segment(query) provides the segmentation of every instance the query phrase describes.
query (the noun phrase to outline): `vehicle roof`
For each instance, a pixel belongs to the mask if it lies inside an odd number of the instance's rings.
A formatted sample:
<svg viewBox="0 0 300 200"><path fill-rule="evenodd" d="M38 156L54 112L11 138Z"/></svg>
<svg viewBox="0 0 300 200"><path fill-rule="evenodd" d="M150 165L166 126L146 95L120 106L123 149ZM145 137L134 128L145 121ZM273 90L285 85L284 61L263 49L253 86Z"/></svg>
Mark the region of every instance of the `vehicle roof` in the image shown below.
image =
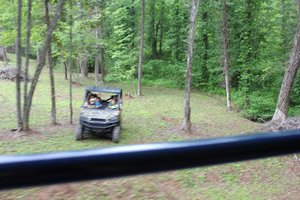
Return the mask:
<svg viewBox="0 0 300 200"><path fill-rule="evenodd" d="M114 87L106 86L88 86L87 88L86 86L86 91L89 92L96 92L111 93L122 94L122 89Z"/></svg>

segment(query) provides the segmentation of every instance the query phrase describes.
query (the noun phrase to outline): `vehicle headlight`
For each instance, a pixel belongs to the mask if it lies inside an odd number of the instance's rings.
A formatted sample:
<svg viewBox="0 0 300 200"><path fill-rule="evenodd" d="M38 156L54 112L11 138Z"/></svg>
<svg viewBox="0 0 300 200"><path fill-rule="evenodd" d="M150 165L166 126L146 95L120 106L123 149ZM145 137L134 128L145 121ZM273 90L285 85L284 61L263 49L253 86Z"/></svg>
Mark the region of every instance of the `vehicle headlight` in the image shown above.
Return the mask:
<svg viewBox="0 0 300 200"><path fill-rule="evenodd" d="M110 118L109 121L116 121L120 118L118 116L114 116Z"/></svg>
<svg viewBox="0 0 300 200"><path fill-rule="evenodd" d="M82 116L79 118L83 121L89 121L90 120L89 117L85 116Z"/></svg>

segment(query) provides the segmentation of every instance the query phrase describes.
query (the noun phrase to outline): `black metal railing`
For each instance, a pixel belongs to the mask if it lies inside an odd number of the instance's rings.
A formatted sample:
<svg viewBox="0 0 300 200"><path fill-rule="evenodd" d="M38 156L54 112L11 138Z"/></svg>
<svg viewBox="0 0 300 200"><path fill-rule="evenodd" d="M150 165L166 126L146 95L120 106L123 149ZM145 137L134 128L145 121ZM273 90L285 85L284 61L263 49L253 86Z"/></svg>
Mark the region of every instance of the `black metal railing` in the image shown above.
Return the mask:
<svg viewBox="0 0 300 200"><path fill-rule="evenodd" d="M120 146L107 148L90 150L61 152L42 154L7 156L0 156L0 189L5 189L70 182L77 181L108 178L173 170L211 165L239 161L247 160L300 152L300 131L286 131L288 132L267 133L200 140L162 143Z"/></svg>

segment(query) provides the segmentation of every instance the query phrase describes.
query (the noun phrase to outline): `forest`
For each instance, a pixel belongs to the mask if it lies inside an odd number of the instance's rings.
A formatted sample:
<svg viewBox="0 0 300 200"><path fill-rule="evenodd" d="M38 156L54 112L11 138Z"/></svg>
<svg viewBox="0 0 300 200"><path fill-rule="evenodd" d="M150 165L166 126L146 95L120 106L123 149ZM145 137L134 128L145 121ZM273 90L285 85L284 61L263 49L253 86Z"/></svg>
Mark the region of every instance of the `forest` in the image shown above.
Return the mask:
<svg viewBox="0 0 300 200"><path fill-rule="evenodd" d="M49 52L51 56L50 66L52 70L64 70L66 79L70 70L74 81L80 83L82 77L88 77L88 73L97 73L95 84L123 81L127 82L142 81L142 85L159 85L176 88L184 88L186 76L186 59L187 55L191 6L192 2L177 0L155 0L146 2L142 7L140 1L132 0L110 1L101 0L83 1L65 1L55 29L51 35ZM246 118L258 122L265 122L271 120L274 113L285 70L288 65L293 46L293 39L297 30L299 6L297 1L247 0L243 1L233 0L222 1L204 0L197 4L195 27L191 75L191 89L226 96L225 65L228 69L229 84L232 101L235 109L241 111ZM55 7L60 2L48 0L46 15L44 1L32 1L30 8L24 1L21 7L20 22L20 54L38 60L44 46L44 41L48 33L47 28L57 15ZM2 11L0 31L0 45L4 52L14 53L16 49L17 23L17 1L2 1L0 7ZM300 110L299 103L300 81L296 76L290 96L288 116L296 116ZM138 77L138 65L142 67L142 77ZM28 8L31 14L28 22Z"/></svg>
<svg viewBox="0 0 300 200"><path fill-rule="evenodd" d="M82 105L83 90L88 86L111 86L123 89L122 130L120 145L178 141L229 136L254 132L285 130L300 127L300 78L297 74L300 58L300 0L117 0L0 0L0 155L44 153L58 151L91 149L115 146L111 141L92 137L81 141L74 141L74 133L78 125ZM298 154L214 166L123 178L57 185L0 192L0 199L100 199L194 199L297 199L299 195L300 171Z"/></svg>

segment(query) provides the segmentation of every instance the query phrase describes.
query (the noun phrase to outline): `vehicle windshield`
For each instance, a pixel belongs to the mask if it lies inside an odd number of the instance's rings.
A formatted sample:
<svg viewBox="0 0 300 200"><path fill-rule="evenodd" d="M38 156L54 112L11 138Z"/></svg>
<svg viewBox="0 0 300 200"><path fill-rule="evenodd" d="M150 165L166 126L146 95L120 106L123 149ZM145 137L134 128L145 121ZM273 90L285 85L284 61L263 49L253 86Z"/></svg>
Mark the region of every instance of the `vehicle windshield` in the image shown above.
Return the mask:
<svg viewBox="0 0 300 200"><path fill-rule="evenodd" d="M87 92L86 98L85 98L83 106L88 108L101 109L119 109L120 107L121 100L118 94L112 93L91 92Z"/></svg>

